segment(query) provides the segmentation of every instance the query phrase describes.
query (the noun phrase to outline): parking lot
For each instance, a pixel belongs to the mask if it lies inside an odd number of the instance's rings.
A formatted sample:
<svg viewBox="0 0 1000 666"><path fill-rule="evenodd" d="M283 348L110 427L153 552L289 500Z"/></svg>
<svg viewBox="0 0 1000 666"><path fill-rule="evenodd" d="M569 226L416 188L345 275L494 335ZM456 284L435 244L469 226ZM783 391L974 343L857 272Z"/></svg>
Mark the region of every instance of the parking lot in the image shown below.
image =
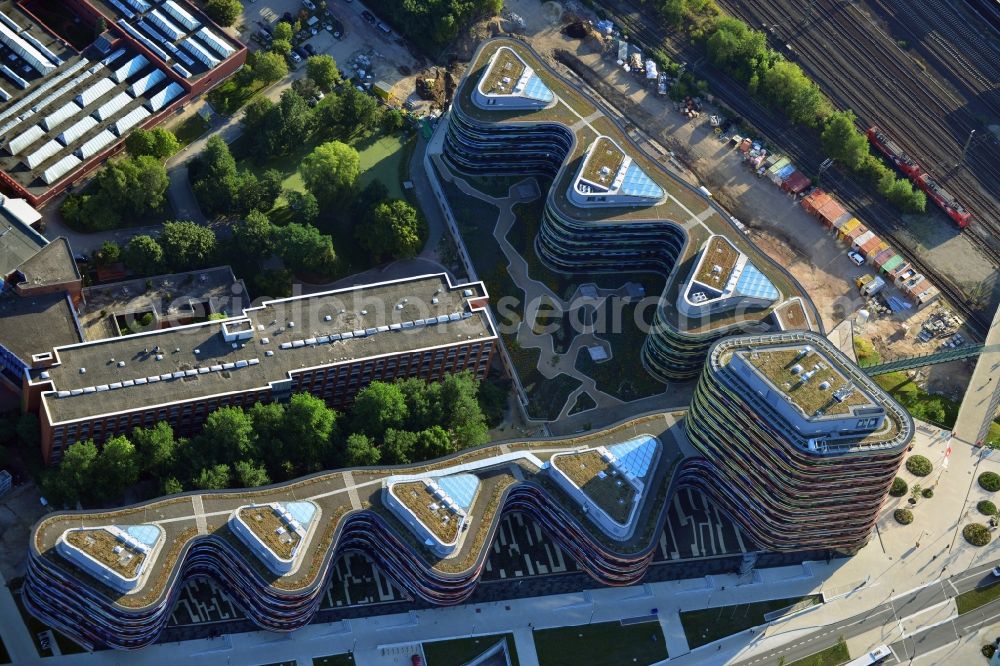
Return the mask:
<svg viewBox="0 0 1000 666"><path fill-rule="evenodd" d="M300 0L256 0L250 3L246 1L243 20L236 25L239 38L252 50L264 48L258 31L271 28L287 14L299 19L303 14L319 16L316 35L310 35L297 46L309 45L318 54L329 54L336 60L341 71L352 77L359 76L359 68L365 72L364 82L370 84L381 81L392 86L393 96L401 103L409 98L415 90L415 78L422 65L410 52L404 41L394 31L387 34L377 27L379 17L374 17L374 22L366 21L362 14L368 11L364 5L356 0L331 0L326 10L308 11ZM290 63L293 70L304 69L304 63ZM342 26L342 33L339 38L334 36ZM325 12L330 12L334 20L328 18ZM332 30L323 28L324 24L329 24Z"/></svg>

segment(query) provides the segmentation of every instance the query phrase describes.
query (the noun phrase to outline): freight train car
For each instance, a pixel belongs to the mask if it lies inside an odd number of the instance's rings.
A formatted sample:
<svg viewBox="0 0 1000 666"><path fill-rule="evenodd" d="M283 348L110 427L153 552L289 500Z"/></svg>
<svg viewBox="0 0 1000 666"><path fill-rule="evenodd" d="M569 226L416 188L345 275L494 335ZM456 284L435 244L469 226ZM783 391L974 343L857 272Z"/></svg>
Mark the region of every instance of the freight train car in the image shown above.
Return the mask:
<svg viewBox="0 0 1000 666"><path fill-rule="evenodd" d="M871 143L889 158L891 162L913 182L961 228L968 226L971 221L971 213L949 192L929 174L923 171L913 158L907 155L896 143L877 127L873 126L866 133Z"/></svg>

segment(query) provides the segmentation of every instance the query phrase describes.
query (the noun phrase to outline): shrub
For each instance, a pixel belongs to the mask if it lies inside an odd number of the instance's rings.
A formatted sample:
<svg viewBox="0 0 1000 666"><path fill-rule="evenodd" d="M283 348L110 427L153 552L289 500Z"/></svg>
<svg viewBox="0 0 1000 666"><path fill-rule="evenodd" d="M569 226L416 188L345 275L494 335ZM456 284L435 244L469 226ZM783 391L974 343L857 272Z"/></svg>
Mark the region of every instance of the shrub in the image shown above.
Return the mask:
<svg viewBox="0 0 1000 666"><path fill-rule="evenodd" d="M894 497L902 497L908 492L908 485L905 480L899 477L896 477L893 482L890 489L889 494Z"/></svg>
<svg viewBox="0 0 1000 666"><path fill-rule="evenodd" d="M978 480L979 485L984 489L991 492L995 492L1000 489L1000 474L989 471L979 475Z"/></svg>
<svg viewBox="0 0 1000 666"><path fill-rule="evenodd" d="M991 534L986 526L978 523L970 523L963 528L963 536L969 544L976 546L986 546L991 540Z"/></svg>
<svg viewBox="0 0 1000 666"><path fill-rule="evenodd" d="M912 523L914 518L911 510L905 509L896 509L893 514L896 521L901 524L906 525Z"/></svg>
<svg viewBox="0 0 1000 666"><path fill-rule="evenodd" d="M932 498L934 494L934 492L932 488L924 488L921 493L924 498Z"/></svg>
<svg viewBox="0 0 1000 666"><path fill-rule="evenodd" d="M991 644L986 644L981 647L981 652L986 659L991 659L995 653L997 649L995 645Z"/></svg>
<svg viewBox="0 0 1000 666"><path fill-rule="evenodd" d="M992 502L988 500L982 500L977 503L977 510L982 514L988 516L992 516L997 513L997 509L996 505Z"/></svg>
<svg viewBox="0 0 1000 666"><path fill-rule="evenodd" d="M906 467L909 472L917 476L924 477L929 475L933 471L933 466L930 460L924 456L920 455L913 455L908 458L906 462Z"/></svg>

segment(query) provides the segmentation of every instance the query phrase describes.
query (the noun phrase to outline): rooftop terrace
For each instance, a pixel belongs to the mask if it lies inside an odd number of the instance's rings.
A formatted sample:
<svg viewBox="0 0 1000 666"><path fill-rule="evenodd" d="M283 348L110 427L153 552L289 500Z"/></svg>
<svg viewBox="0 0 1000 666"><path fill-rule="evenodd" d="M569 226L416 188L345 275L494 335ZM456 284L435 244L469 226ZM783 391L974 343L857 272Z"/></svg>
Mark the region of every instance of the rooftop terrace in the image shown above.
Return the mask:
<svg viewBox="0 0 1000 666"><path fill-rule="evenodd" d="M606 513L618 523L624 523L628 520L636 494L636 490L630 481L623 478L609 461L604 460L597 450L587 450L577 453L571 453L560 455L553 460L553 465L561 471Z"/></svg>
<svg viewBox="0 0 1000 666"><path fill-rule="evenodd" d="M290 559L301 540L301 536L282 517L274 507L267 505L247 506L239 510L239 516L261 542L281 559Z"/></svg>
<svg viewBox="0 0 1000 666"><path fill-rule="evenodd" d="M121 541L105 529L81 529L67 531L66 541L79 550L85 553L124 578L132 578L136 576L146 555L132 545Z"/></svg>
<svg viewBox="0 0 1000 666"><path fill-rule="evenodd" d="M457 537L462 523L463 516L441 502L439 497L435 497L431 487L424 481L395 483L391 492L408 509L442 542L446 544L453 543Z"/></svg>
<svg viewBox="0 0 1000 666"><path fill-rule="evenodd" d="M832 416L850 414L851 407L870 406L875 403L862 391L853 387L844 375L834 368L830 359L812 349L804 353L802 347L766 348L748 352L737 352L748 360L774 387L785 395L807 416L812 416L822 408L824 414ZM851 387L850 391L838 393L844 387ZM844 396L840 400L835 396Z"/></svg>
<svg viewBox="0 0 1000 666"><path fill-rule="evenodd" d="M725 287L740 255L736 248L724 238L720 236L714 236L710 239L701 259L694 279L701 283L722 291Z"/></svg>
<svg viewBox="0 0 1000 666"><path fill-rule="evenodd" d="M524 63L511 49L501 49L498 53L492 64L483 76L481 88L484 94L491 95L503 94L504 95L511 94L526 68Z"/></svg>
<svg viewBox="0 0 1000 666"><path fill-rule="evenodd" d="M609 190L626 157L624 152L607 137L600 137L595 143L586 158L581 169L580 178L591 184Z"/></svg>

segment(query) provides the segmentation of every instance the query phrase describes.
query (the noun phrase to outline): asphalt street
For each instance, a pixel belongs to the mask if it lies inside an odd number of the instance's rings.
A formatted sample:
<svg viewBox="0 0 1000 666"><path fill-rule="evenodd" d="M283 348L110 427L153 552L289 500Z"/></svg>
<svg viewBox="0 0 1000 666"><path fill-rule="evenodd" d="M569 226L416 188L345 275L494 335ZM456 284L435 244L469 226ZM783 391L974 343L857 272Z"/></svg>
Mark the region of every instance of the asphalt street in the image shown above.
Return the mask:
<svg viewBox="0 0 1000 666"><path fill-rule="evenodd" d="M776 664L783 657L785 663L790 663L816 653L837 643L842 638L847 639L893 623L899 623L901 618L913 615L955 597L961 593L1000 582L990 571L999 563L994 562L973 568L944 580L936 581L926 586L889 599L883 604L839 622L825 626L815 632L774 650L736 663L747 666ZM890 645L896 657L884 663L901 663L949 644L1000 618L1000 599L969 613L927 627Z"/></svg>

